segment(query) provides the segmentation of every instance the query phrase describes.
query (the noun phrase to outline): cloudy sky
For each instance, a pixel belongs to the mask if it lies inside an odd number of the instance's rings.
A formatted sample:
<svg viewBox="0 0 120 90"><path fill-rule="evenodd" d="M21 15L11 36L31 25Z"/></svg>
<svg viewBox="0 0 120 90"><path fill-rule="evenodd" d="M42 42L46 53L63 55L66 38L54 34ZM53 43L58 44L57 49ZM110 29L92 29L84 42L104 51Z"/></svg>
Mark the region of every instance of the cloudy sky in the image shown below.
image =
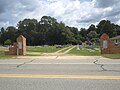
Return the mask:
<svg viewBox="0 0 120 90"><path fill-rule="evenodd" d="M76 27L80 28L82 27L86 28L91 24L98 24L99 21L105 19L111 20L110 21L120 25L120 0L0 0L0 29L2 26L5 27L12 25L16 26L17 22L24 19L25 18L34 18L38 20L39 21L41 17L45 15L55 17L58 21L62 21L67 25Z"/></svg>

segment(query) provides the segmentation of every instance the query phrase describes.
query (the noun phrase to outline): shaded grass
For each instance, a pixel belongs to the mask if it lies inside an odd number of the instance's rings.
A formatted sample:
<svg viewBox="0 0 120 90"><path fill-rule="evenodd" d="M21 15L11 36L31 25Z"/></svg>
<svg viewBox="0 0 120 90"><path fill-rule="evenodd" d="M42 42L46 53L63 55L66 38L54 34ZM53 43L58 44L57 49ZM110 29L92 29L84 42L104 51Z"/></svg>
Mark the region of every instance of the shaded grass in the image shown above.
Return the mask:
<svg viewBox="0 0 120 90"><path fill-rule="evenodd" d="M28 47L27 50L29 52L37 52L48 53L52 53L57 51L61 49L60 48L56 48L55 46L41 47L37 47L31 46L32 47Z"/></svg>

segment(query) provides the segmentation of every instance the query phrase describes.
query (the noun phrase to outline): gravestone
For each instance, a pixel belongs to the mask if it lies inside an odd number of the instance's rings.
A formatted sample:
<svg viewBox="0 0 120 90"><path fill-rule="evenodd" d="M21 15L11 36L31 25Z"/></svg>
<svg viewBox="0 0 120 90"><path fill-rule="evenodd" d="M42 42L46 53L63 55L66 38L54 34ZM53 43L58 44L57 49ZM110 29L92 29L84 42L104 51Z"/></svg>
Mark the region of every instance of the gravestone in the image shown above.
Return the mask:
<svg viewBox="0 0 120 90"><path fill-rule="evenodd" d="M9 50L9 54L12 55L26 55L26 38L22 35L21 35L17 38L16 42L17 40L17 42L13 44L14 45L10 47Z"/></svg>
<svg viewBox="0 0 120 90"><path fill-rule="evenodd" d="M108 35L104 33L104 35L103 33L101 37L100 38L100 42L101 54L120 54L120 46L115 45L113 41L110 39Z"/></svg>

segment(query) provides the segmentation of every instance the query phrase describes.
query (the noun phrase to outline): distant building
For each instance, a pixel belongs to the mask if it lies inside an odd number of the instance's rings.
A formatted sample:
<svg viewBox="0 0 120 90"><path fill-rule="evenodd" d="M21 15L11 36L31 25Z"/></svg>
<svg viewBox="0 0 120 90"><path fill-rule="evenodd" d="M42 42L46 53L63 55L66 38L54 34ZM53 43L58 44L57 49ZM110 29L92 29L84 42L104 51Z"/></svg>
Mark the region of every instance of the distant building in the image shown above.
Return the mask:
<svg viewBox="0 0 120 90"><path fill-rule="evenodd" d="M110 38L116 45L120 45L120 35L112 38Z"/></svg>

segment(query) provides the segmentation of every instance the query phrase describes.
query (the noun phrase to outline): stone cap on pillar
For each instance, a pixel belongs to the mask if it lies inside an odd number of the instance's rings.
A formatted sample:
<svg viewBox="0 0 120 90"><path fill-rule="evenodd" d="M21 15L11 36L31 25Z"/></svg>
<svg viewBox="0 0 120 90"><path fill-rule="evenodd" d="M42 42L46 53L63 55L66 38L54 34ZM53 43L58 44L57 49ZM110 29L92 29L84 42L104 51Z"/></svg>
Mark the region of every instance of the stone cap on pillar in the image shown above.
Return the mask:
<svg viewBox="0 0 120 90"><path fill-rule="evenodd" d="M105 40L109 39L109 36L105 33L104 32L100 38L101 40Z"/></svg>
<svg viewBox="0 0 120 90"><path fill-rule="evenodd" d="M20 41L24 39L26 40L26 39L23 35L19 35L21 36L18 36L17 41Z"/></svg>

